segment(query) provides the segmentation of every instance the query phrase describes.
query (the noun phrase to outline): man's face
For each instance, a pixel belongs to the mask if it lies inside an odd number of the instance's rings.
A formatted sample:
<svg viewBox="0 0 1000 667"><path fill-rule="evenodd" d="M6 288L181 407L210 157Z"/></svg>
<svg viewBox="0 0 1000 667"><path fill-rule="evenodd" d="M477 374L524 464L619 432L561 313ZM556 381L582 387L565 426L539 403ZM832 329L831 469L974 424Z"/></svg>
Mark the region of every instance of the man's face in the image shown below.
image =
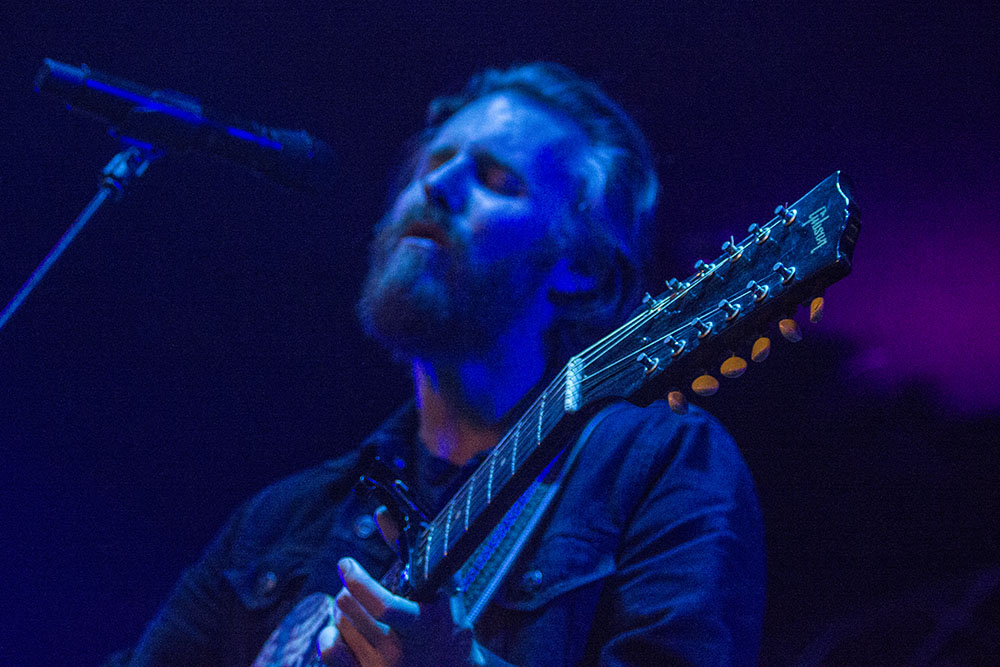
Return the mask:
<svg viewBox="0 0 1000 667"><path fill-rule="evenodd" d="M463 354L488 349L547 291L553 268L573 219L581 190L578 166L588 144L584 133L572 120L545 106L512 92L500 92L473 102L451 117L424 149L413 178L377 227L372 260L359 309L366 329L391 348L407 356Z"/></svg>

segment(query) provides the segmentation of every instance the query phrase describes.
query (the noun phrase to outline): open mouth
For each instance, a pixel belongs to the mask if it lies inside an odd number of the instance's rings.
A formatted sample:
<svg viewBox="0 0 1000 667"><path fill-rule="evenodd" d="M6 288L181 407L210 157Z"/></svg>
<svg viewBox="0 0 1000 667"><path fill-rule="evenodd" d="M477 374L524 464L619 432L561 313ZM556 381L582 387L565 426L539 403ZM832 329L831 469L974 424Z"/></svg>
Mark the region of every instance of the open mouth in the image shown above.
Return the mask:
<svg viewBox="0 0 1000 667"><path fill-rule="evenodd" d="M440 225L424 221L416 221L407 227L401 239L402 240L409 238L416 239L425 239L433 242L441 246L446 246L450 243L447 235Z"/></svg>

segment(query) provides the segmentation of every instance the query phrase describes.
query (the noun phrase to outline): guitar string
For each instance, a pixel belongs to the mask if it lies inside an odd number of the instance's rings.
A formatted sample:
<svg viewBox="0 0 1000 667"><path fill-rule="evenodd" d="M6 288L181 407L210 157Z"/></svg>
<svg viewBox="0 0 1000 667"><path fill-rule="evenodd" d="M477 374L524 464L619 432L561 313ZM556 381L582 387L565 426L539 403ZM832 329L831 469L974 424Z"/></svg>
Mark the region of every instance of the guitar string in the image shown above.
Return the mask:
<svg viewBox="0 0 1000 667"><path fill-rule="evenodd" d="M736 246L737 250L731 255L723 255L713 264L713 269L702 274L683 290L665 299L610 334L577 357L582 360L585 368L619 344L624 339L629 337L642 326L659 315L667 306L673 304L703 282L713 276L725 264L730 263L742 257L748 247L755 242L754 237L749 237ZM605 370L621 363L628 362L632 356L627 356L610 363L606 367L584 377L589 380ZM665 341L667 336L650 342L644 347L632 352L642 352ZM780 218L761 228L769 234L774 227L782 223ZM721 310L718 306L703 313L697 317L707 317ZM737 296L729 297L733 300L744 298L750 291L745 291ZM684 328L683 324L668 335L674 335ZM768 276L774 275L773 270Z"/></svg>
<svg viewBox="0 0 1000 667"><path fill-rule="evenodd" d="M656 339L651 340L643 346L635 349L627 355L607 363L597 370L585 375L585 381L592 381L603 380L605 376L614 372L616 366L628 363L635 363L635 357L639 354L664 345L666 340L671 337L678 337L683 330L693 328L689 321ZM722 312L721 308L715 306L696 316L703 319L710 319L715 315ZM737 302L751 296L752 292L745 289L743 292L730 297L731 302ZM584 365L588 368L599 360L596 359Z"/></svg>
<svg viewBox="0 0 1000 667"><path fill-rule="evenodd" d="M727 255L722 255L713 265L713 269L690 277L686 287L659 301L653 306L612 332L580 354L577 358L584 359L585 363L597 356L603 355L608 349L615 346L624 338L629 336L652 319L660 315L663 310L684 298L697 287L717 273L725 263L731 263L734 257ZM747 245L740 245L735 257L740 257L746 250ZM749 239L742 243L751 243Z"/></svg>
<svg viewBox="0 0 1000 667"><path fill-rule="evenodd" d="M668 305L672 305L700 284L714 275L725 264L729 264L743 257L748 248L752 249L753 245L758 245L755 235L751 235L742 240L739 244L734 244L734 253L721 255L713 264L712 270L699 274L683 289L659 302L657 305L638 316L593 345L576 357L582 359L586 354L594 352L591 358L602 355L610 347L614 347L621 339L634 333L635 329L657 316ZM760 228L768 237L772 230L784 223L782 218L776 217ZM810 195L807 194L789 208L798 208L803 200ZM634 323L638 325L627 332L623 331L630 325ZM624 336L620 336L616 339L611 338L620 332L624 332ZM602 343L610 342L602 348ZM752 262L760 260L748 259Z"/></svg>

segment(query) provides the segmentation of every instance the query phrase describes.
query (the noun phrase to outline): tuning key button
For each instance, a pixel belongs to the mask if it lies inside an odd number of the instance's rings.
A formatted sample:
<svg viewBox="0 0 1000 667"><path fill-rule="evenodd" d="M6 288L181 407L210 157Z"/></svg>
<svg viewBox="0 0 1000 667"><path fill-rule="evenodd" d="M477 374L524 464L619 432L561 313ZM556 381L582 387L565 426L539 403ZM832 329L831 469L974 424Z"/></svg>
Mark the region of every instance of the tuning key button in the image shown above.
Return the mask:
<svg viewBox="0 0 1000 667"><path fill-rule="evenodd" d="M719 383L717 379L707 373L695 378L691 385L692 389L697 395L705 397L713 395L719 390Z"/></svg>
<svg viewBox="0 0 1000 667"><path fill-rule="evenodd" d="M795 221L797 213L796 209L788 209L787 205L779 205L775 210L775 215L781 217L785 226L790 226Z"/></svg>
<svg viewBox="0 0 1000 667"><path fill-rule="evenodd" d="M727 359L722 363L720 371L722 375L728 378L738 378L747 370L747 362L742 358L734 355Z"/></svg>
<svg viewBox="0 0 1000 667"><path fill-rule="evenodd" d="M635 360L645 368L645 374L648 376L655 372L659 365L659 358L656 357L652 358L645 353L640 353Z"/></svg>
<svg viewBox="0 0 1000 667"><path fill-rule="evenodd" d="M719 304L719 308L723 310L726 314L726 320L730 321L737 317L741 309L741 306L737 304L733 304L724 298Z"/></svg>
<svg viewBox="0 0 1000 667"><path fill-rule="evenodd" d="M643 305L650 309L654 308L658 303L656 299L648 292L646 292L642 300Z"/></svg>
<svg viewBox="0 0 1000 667"><path fill-rule="evenodd" d="M704 321L699 317L695 317L691 324L697 331L699 339L703 339L710 334L713 328L713 323Z"/></svg>
<svg viewBox="0 0 1000 667"><path fill-rule="evenodd" d="M796 321L790 318L779 320L779 329L783 337L790 342L799 342L802 338L802 334Z"/></svg>
<svg viewBox="0 0 1000 667"><path fill-rule="evenodd" d="M787 284L791 282L795 275L796 271L795 267L786 267L782 262L777 262L773 267L773 271L777 272L780 276L783 284Z"/></svg>
<svg viewBox="0 0 1000 667"><path fill-rule="evenodd" d="M677 414L682 415L686 414L688 411L688 403L686 398L682 392L675 390L668 393L667 398L668 404L671 410Z"/></svg>
<svg viewBox="0 0 1000 667"><path fill-rule="evenodd" d="M753 344L751 352L751 358L755 363L760 363L766 360L770 354L771 346L771 340L767 337L760 337Z"/></svg>
<svg viewBox="0 0 1000 667"><path fill-rule="evenodd" d="M824 297L815 297L810 304L810 312L809 319L811 323L817 323L823 318L825 307L825 301Z"/></svg>
<svg viewBox="0 0 1000 667"><path fill-rule="evenodd" d="M761 302L767 295L769 290L769 286L764 286L759 284L755 281L752 280L748 282L747 287L752 292L755 302Z"/></svg>

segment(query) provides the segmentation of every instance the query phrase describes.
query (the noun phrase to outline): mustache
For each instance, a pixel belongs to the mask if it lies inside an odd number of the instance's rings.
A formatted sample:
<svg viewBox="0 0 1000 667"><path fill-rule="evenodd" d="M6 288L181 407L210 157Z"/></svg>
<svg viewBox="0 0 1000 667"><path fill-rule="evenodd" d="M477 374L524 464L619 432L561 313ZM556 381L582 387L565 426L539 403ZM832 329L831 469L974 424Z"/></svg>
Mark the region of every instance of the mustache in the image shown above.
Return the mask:
<svg viewBox="0 0 1000 667"><path fill-rule="evenodd" d="M393 247L403 238L409 236L427 238L446 248L453 246L455 242L452 237L450 216L439 207L423 205L417 205L407 210L395 220L389 219L384 220L376 237L376 245L380 245L386 249Z"/></svg>

